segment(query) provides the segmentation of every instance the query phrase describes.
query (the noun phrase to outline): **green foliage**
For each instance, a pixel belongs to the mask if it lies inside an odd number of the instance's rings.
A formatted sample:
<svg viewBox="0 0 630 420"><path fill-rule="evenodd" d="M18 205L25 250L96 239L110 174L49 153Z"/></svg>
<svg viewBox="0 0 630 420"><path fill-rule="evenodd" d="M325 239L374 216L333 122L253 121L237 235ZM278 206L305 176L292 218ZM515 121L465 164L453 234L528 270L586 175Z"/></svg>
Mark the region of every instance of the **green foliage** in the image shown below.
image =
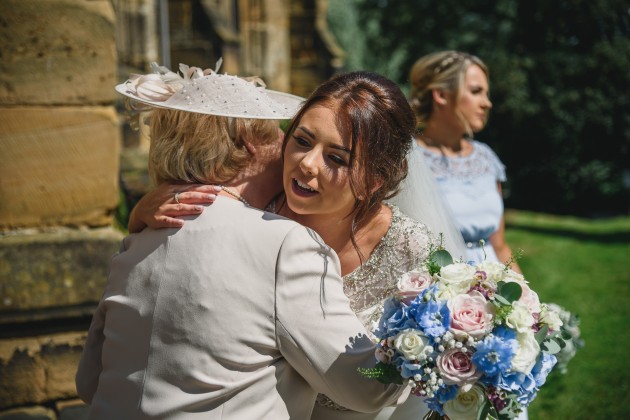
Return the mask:
<svg viewBox="0 0 630 420"><path fill-rule="evenodd" d="M348 69L369 69L390 77L408 91L408 71L417 58L430 52L447 49L466 51L480 56L490 67L493 108L490 125L476 136L491 145L507 166L509 182L505 188L506 204L510 207L563 214L587 215L628 213L630 192L630 95L630 19L627 2L619 0L532 0L527 2L515 0L418 0L411 2L388 0L351 0L331 2L330 25L347 53ZM343 7L345 15L335 15Z"/></svg>
<svg viewBox="0 0 630 420"><path fill-rule="evenodd" d="M519 300L522 294L522 289L520 285L514 282L507 282L499 281L497 287L496 298L501 297L507 305L511 305L515 301Z"/></svg>
<svg viewBox="0 0 630 420"><path fill-rule="evenodd" d="M402 377L396 368L394 364L387 364L379 362L372 368L357 368L357 371L363 376L370 379L375 379L384 384L388 384L392 383L401 385L403 381L402 382Z"/></svg>
<svg viewBox="0 0 630 420"><path fill-rule="evenodd" d="M630 343L626 320L630 317L630 306L626 304L630 291L630 276L628 272L628 257L630 253L630 217L594 221L571 217L561 217L529 212L507 212L506 237L509 245L524 249L524 254L519 263L530 285L544 302L555 302L580 315L581 334L586 344L569 363L567 374L551 374L529 409L529 419L557 419L626 418L630 412L630 381L627 374L630 370L630 360L627 356L627 347Z"/></svg>
<svg viewBox="0 0 630 420"><path fill-rule="evenodd" d="M449 252L444 249L438 249L431 252L429 258L427 262L428 272L432 275L439 273L441 268L448 265L453 263L453 259Z"/></svg>

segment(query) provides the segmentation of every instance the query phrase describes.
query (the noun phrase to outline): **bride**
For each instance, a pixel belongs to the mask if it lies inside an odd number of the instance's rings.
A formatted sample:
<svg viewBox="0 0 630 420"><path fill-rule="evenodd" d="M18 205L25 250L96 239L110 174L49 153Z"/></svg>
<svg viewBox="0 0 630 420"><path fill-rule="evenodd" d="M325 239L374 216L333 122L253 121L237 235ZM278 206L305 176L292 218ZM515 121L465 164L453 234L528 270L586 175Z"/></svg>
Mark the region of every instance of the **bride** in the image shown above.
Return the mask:
<svg viewBox="0 0 630 420"><path fill-rule="evenodd" d="M418 267L427 257L430 247L439 244L437 233L441 234L445 245L453 255L461 255L459 245L463 243L455 226L448 222L447 213L432 185L432 179L420 160L408 163L415 124L414 115L405 97L396 84L384 77L371 72L354 72L338 76L322 84L306 101L287 129L283 145L283 180L284 194L270 203L270 209L315 230L339 256L345 291L353 310L368 329L379 317L383 300L394 293L399 275ZM154 228L181 226L184 222L178 216L201 213L202 207L194 204L211 202L216 191L212 186L189 186L162 184L142 198L131 214L129 232L136 232L147 226ZM388 408L376 413L359 413L343 408L320 393L312 415L313 419L419 419L429 411L422 399L411 396L401 406ZM404 193L394 201L404 207L407 216L394 204L387 202L403 187ZM410 175L403 185L409 169Z"/></svg>

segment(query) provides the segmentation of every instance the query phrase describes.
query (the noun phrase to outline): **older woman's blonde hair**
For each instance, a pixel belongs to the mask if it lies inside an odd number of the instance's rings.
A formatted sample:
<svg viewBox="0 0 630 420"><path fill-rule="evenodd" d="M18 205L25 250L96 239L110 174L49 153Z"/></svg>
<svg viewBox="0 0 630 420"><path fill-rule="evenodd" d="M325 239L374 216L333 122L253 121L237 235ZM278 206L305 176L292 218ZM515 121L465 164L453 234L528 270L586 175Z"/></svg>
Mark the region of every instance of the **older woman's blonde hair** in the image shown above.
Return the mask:
<svg viewBox="0 0 630 420"><path fill-rule="evenodd" d="M246 140L257 144L266 144L272 141L278 141L278 121L255 119L233 118L166 109L156 108L150 117L150 136L149 171L152 181L158 184L162 182L205 183L223 183L235 177L247 164L250 156L245 145Z"/></svg>
<svg viewBox="0 0 630 420"><path fill-rule="evenodd" d="M489 70L482 60L475 56L467 53L455 51L440 51L422 57L411 67L410 76L411 89L410 96L410 104L416 115L418 128L422 129L431 117L434 102L432 93L433 89L453 93L458 103L464 84L466 70L472 65L477 65L489 79ZM468 134L472 134L469 124L457 110L456 111Z"/></svg>

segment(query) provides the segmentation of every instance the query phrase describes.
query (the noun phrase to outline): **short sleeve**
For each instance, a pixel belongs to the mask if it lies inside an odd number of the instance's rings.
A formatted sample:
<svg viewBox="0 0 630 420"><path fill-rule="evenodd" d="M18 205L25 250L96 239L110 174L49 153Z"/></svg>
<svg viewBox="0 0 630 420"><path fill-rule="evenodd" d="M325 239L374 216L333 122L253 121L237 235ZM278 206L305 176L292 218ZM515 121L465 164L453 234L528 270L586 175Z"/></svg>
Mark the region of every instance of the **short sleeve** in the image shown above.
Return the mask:
<svg viewBox="0 0 630 420"><path fill-rule="evenodd" d="M496 181L501 182L505 182L507 179L505 166L500 159L496 153L485 143L477 142L478 146L482 149L484 154L488 160L491 168L494 174Z"/></svg>

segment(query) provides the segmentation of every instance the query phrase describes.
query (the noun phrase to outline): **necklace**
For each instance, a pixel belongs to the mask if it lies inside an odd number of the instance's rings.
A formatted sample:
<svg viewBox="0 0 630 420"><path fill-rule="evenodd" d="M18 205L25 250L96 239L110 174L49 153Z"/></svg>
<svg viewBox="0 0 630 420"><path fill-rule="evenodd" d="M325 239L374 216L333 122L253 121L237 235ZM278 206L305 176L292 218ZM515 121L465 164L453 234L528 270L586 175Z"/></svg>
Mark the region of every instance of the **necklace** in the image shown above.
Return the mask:
<svg viewBox="0 0 630 420"><path fill-rule="evenodd" d="M218 186L224 191L237 199L247 206L250 207L252 206L237 192L232 189L222 185Z"/></svg>
<svg viewBox="0 0 630 420"><path fill-rule="evenodd" d="M446 157L446 153L447 147L433 139L427 136L424 132L419 132L420 137L427 146L436 148ZM451 152L457 157L462 157L465 149L464 143L462 141L460 149L456 151L451 148Z"/></svg>

